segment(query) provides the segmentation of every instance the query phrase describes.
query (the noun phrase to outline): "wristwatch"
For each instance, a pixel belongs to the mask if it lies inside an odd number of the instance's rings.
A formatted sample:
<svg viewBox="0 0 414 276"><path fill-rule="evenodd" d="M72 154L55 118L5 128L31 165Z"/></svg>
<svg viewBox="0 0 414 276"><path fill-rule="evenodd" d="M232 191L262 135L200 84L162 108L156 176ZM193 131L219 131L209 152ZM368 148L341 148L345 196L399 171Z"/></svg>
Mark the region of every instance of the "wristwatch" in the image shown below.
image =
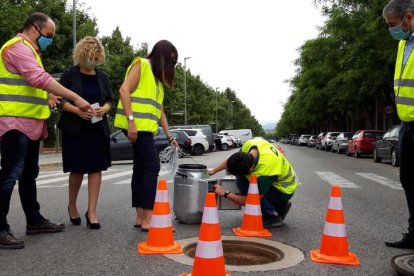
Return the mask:
<svg viewBox="0 0 414 276"><path fill-rule="evenodd" d="M130 115L127 117L129 121L134 121L134 119L133 115Z"/></svg>
<svg viewBox="0 0 414 276"><path fill-rule="evenodd" d="M226 190L223 196L225 197L223 198L225 198L229 197L228 196L231 192L227 190L227 192Z"/></svg>

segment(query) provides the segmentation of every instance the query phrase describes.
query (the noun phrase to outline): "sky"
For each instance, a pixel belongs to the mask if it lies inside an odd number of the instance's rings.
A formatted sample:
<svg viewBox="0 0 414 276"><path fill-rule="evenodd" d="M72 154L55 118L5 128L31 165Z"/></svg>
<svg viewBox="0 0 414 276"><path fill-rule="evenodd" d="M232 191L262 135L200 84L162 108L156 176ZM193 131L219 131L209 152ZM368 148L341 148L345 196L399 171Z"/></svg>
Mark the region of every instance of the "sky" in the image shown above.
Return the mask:
<svg viewBox="0 0 414 276"><path fill-rule="evenodd" d="M287 1L265 0L250 1L244 0L149 0L145 1L129 0L106 1L100 0L78 0L77 3L92 16L96 18L100 36L109 36L118 25L124 37L130 37L132 45L137 47L142 42L148 43L150 51L157 41L167 39L175 45L179 54L179 62L184 64L184 57L192 57L186 61L186 65L193 75L199 75L204 82L214 89L218 87L218 91L223 91L228 87L235 91L238 98L247 106L258 121L262 124L279 120L283 111L283 105L291 94L291 90L287 81L295 75L294 61L299 57L298 48L307 40L316 38L319 32L317 28L323 25L323 19L319 8L315 7L312 0L291 0Z"/></svg>

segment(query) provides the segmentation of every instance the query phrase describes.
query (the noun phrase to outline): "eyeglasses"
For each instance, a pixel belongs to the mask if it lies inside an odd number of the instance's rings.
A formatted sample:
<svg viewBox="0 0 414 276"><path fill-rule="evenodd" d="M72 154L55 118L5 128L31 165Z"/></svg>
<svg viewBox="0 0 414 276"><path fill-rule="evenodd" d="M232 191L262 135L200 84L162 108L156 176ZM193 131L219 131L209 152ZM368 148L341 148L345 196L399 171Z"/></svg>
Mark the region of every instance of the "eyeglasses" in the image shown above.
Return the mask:
<svg viewBox="0 0 414 276"><path fill-rule="evenodd" d="M39 29L34 23L30 22L31 25L37 30L40 35L45 37L48 38L53 38L53 35L47 36L49 35L43 35Z"/></svg>

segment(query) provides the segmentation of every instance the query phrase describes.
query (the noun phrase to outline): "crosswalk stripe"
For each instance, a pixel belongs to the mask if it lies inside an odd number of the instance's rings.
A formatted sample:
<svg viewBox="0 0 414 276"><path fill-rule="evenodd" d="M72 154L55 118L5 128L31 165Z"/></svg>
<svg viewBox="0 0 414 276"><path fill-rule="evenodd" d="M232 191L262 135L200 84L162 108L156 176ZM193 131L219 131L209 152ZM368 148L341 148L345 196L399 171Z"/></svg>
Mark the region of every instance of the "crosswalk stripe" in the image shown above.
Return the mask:
<svg viewBox="0 0 414 276"><path fill-rule="evenodd" d="M359 188L361 187L352 182L338 175L333 172L328 172L314 171L318 176L327 182L331 185L337 185L341 187L342 188Z"/></svg>
<svg viewBox="0 0 414 276"><path fill-rule="evenodd" d="M131 179L127 179L117 182L111 184L119 185L122 185L131 184Z"/></svg>
<svg viewBox="0 0 414 276"><path fill-rule="evenodd" d="M102 176L102 181L100 182L104 182L103 181L115 178L118 178L123 176L130 175L133 173L131 169L130 171L126 171L113 174L110 175L106 175ZM87 176L82 182L82 185L86 185L88 182Z"/></svg>
<svg viewBox="0 0 414 276"><path fill-rule="evenodd" d="M355 173L358 175L364 178L368 179L372 181L396 190L403 190L402 186L401 186L400 182L395 181L379 175L371 173Z"/></svg>
<svg viewBox="0 0 414 276"><path fill-rule="evenodd" d="M63 173L63 171L58 172L52 171L54 172L40 173L39 176L38 175L37 179L48 178L54 176L65 175L67 174Z"/></svg>

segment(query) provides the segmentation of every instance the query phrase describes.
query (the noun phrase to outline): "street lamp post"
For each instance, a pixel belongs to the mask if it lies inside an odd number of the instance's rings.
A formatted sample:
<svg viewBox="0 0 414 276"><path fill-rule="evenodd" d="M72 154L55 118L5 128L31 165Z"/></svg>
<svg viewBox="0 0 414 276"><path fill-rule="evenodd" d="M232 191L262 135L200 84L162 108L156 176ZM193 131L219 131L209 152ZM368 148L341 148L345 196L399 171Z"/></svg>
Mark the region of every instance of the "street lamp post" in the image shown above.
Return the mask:
<svg viewBox="0 0 414 276"><path fill-rule="evenodd" d="M184 106L184 124L187 125L187 95L186 78L187 72L186 67L186 63L187 59L189 59L192 57L185 57L184 60L184 92L184 101L185 99Z"/></svg>
<svg viewBox="0 0 414 276"><path fill-rule="evenodd" d="M215 88L216 94L216 107L215 118L216 124L215 122L216 126L216 133L218 133L218 91L219 87L217 87Z"/></svg>
<svg viewBox="0 0 414 276"><path fill-rule="evenodd" d="M72 9L73 17L73 48L75 48L77 42L76 39L77 34L76 27L76 0L73 0L73 11Z"/></svg>
<svg viewBox="0 0 414 276"><path fill-rule="evenodd" d="M230 102L231 114L231 127L233 130L233 103L236 101L232 101Z"/></svg>

